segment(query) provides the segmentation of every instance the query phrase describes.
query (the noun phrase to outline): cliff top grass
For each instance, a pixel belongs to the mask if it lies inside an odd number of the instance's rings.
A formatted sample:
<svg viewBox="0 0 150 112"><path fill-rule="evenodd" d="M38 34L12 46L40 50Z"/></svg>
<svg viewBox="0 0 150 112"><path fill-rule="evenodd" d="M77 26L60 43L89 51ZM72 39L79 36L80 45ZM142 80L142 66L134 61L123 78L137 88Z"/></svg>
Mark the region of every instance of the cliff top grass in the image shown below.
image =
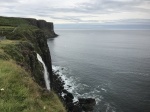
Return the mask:
<svg viewBox="0 0 150 112"><path fill-rule="evenodd" d="M6 53L4 52L4 48L7 46L12 45L13 46L18 43L18 41L4 40L0 40L0 59L6 60L10 59L10 56Z"/></svg>
<svg viewBox="0 0 150 112"><path fill-rule="evenodd" d="M7 17L0 17L0 36L6 36L10 34L11 35L13 35L17 33L20 34L24 32L24 31L28 32L27 31L29 32L29 30L37 30L38 28L34 26L30 25L29 26L29 22L22 18Z"/></svg>
<svg viewBox="0 0 150 112"><path fill-rule="evenodd" d="M0 16L0 26L16 26L24 24L28 24L28 22L21 18L8 17L4 17Z"/></svg>
<svg viewBox="0 0 150 112"><path fill-rule="evenodd" d="M28 74L26 71L19 66L12 60L4 60L0 59L0 108L1 112L65 112L65 110L62 104L59 99L54 92L49 92L51 93L46 92L44 93L41 87L38 86Z"/></svg>

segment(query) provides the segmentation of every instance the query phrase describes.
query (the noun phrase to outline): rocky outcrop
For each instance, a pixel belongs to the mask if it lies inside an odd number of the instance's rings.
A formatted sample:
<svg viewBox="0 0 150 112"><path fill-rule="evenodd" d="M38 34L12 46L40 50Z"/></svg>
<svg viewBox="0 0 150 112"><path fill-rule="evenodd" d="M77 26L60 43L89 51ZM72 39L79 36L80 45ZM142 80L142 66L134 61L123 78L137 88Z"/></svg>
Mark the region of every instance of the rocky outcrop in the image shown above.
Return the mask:
<svg viewBox="0 0 150 112"><path fill-rule="evenodd" d="M60 77L59 78L58 72L60 71L56 71L54 72L53 70L53 79L54 83L53 88L62 100L63 103L64 101L64 105L65 104L68 111L69 112L92 112L94 109L94 105L95 107L96 103L95 99L91 98L79 98L77 102L73 102L74 97L72 93L68 92L65 88L64 90L64 83Z"/></svg>
<svg viewBox="0 0 150 112"><path fill-rule="evenodd" d="M46 29L53 30L54 26L53 28L53 23L51 22L47 22L44 20L38 20L31 18L25 18L23 19L27 20L30 24L31 25L35 26L41 29Z"/></svg>
<svg viewBox="0 0 150 112"><path fill-rule="evenodd" d="M41 29L41 31L42 29L44 33L46 37L47 38L51 38L59 36L54 32L54 26L52 22L47 22L44 20L38 20L30 18L23 18L29 22L29 24L37 27Z"/></svg>
<svg viewBox="0 0 150 112"><path fill-rule="evenodd" d="M53 23L51 22L47 22L44 20L37 20L37 24L38 28L44 29L48 29L53 31L54 29Z"/></svg>

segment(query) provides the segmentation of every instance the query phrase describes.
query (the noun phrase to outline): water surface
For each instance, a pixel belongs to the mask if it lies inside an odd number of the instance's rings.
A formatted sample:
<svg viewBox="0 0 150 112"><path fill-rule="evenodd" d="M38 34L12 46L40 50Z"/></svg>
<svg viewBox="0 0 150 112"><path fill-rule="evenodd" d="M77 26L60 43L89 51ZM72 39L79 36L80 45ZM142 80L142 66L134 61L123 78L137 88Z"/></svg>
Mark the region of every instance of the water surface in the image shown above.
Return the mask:
<svg viewBox="0 0 150 112"><path fill-rule="evenodd" d="M48 44L51 51L53 65L65 68L61 71L65 76L69 78L71 84L73 89L71 89L75 96L80 97L92 97L97 100L97 104L95 108L94 112L146 112L150 112L150 31L134 30L129 31L129 30L124 31L122 30L58 30L55 32L61 36L51 40L48 40Z"/></svg>

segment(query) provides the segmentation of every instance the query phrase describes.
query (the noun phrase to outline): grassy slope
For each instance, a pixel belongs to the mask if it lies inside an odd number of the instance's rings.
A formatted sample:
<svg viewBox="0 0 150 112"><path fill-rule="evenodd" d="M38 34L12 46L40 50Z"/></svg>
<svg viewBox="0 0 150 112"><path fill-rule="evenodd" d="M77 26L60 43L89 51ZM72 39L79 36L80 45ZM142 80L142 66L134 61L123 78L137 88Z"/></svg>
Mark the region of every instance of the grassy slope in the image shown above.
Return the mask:
<svg viewBox="0 0 150 112"><path fill-rule="evenodd" d="M0 59L0 101L0 108L1 112L43 112L65 112L64 108L58 98L55 94L54 92L48 93L43 94L42 90L32 79L28 74L28 73L23 70L22 68L15 64L16 63L11 60L11 61L2 60Z"/></svg>
<svg viewBox="0 0 150 112"><path fill-rule="evenodd" d="M66 111L63 105L60 101L56 94L52 91L49 94L46 90L45 92L37 83L36 84L30 74L18 65L16 63L8 53L4 51L9 51L10 45L11 47L11 49L15 49L15 47L21 40L0 40L0 111L3 112L66 112ZM0 18L0 24L0 26L1 26L7 30L7 28L11 28L7 23L11 23L11 26L18 27L14 25L19 22L15 19L10 20L12 19L7 20L7 17L6 19ZM25 22L21 20L20 20L18 21L22 23L24 24ZM3 20L4 21L5 24L3 24L1 24L2 22L3 23L1 20ZM16 52L14 55L19 55L16 50ZM28 27L24 27L25 29ZM6 27L5 26L5 25L6 24Z"/></svg>

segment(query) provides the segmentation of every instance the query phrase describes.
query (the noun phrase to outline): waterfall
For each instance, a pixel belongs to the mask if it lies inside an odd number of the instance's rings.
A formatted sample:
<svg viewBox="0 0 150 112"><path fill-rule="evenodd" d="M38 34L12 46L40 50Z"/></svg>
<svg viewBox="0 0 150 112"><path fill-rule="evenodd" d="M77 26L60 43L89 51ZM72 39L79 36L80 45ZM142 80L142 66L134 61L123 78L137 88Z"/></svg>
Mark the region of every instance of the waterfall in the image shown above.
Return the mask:
<svg viewBox="0 0 150 112"><path fill-rule="evenodd" d="M41 57L37 52L37 57L38 61L42 63L44 70L44 78L47 90L51 91L50 90L50 83L49 76L46 66Z"/></svg>

